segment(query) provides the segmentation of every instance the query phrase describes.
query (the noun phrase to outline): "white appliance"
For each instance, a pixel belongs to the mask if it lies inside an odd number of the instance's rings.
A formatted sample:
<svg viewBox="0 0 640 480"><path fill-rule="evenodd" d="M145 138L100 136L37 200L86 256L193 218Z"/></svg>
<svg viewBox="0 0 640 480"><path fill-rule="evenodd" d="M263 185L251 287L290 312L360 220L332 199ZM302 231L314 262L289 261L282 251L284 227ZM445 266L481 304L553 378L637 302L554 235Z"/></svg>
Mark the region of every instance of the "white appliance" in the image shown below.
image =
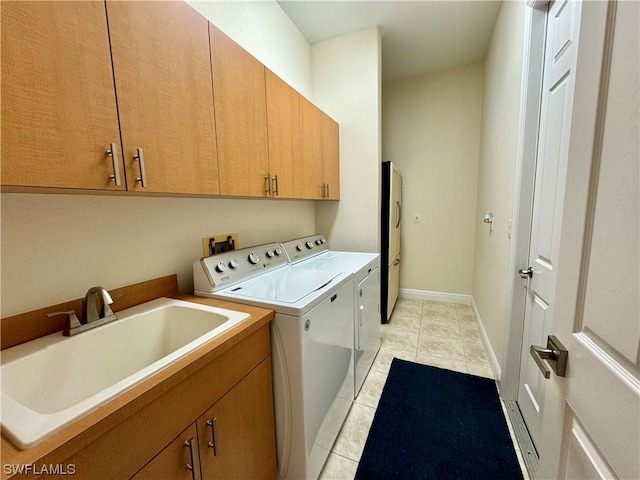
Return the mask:
<svg viewBox="0 0 640 480"><path fill-rule="evenodd" d="M194 261L194 286L196 295L226 300L273 309L276 313L271 329L274 399L279 477L283 479L316 479L320 472L351 406L354 394L353 347L353 293L352 276L341 272L295 268L287 265L287 257L279 243L273 243L219 254Z"/></svg>
<svg viewBox="0 0 640 480"><path fill-rule="evenodd" d="M314 235L290 241L282 244L291 264L299 268L329 271L344 271L353 277L354 315L354 399L359 392L380 348L381 321L380 310L380 255L371 253L330 251L324 235Z"/></svg>
<svg viewBox="0 0 640 480"><path fill-rule="evenodd" d="M381 295L382 311L384 315L383 320L386 324L390 318L399 294L400 274L400 228L402 212L402 178L399 171L392 162L387 161L382 163L382 169L381 230L382 234L381 243L381 269L382 273L381 286Z"/></svg>

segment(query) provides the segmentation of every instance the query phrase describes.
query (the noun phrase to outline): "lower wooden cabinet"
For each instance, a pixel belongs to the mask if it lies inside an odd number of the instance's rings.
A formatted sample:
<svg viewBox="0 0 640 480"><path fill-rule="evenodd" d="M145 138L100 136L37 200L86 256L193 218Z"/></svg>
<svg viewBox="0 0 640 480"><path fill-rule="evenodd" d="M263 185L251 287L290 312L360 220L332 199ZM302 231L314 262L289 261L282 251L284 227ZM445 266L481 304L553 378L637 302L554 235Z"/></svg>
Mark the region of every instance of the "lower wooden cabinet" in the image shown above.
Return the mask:
<svg viewBox="0 0 640 480"><path fill-rule="evenodd" d="M258 479L276 478L275 438L273 429L274 421L270 361L264 361L167 446L132 478L136 480L152 480L165 479L169 480Z"/></svg>
<svg viewBox="0 0 640 480"><path fill-rule="evenodd" d="M258 479L274 478L276 474L275 439L272 428L274 423L270 364L262 363L203 415L197 422L198 443L200 447L200 462L203 480L212 479Z"/></svg>
<svg viewBox="0 0 640 480"><path fill-rule="evenodd" d="M155 480L162 479L191 480L195 478L199 478L200 473L197 469L198 467L197 458L193 455L198 455L197 448L197 433L195 424L193 424L182 433L166 447L149 463L132 478L136 480Z"/></svg>

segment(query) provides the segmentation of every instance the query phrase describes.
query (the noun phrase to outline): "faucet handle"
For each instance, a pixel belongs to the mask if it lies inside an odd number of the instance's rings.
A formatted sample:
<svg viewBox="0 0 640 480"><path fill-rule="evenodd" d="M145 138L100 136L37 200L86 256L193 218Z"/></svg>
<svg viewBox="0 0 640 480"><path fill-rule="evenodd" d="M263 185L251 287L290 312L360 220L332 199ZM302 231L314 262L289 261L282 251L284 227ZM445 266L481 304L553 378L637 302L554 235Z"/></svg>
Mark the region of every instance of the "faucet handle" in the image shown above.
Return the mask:
<svg viewBox="0 0 640 480"><path fill-rule="evenodd" d="M51 317L59 315L68 315L69 321L69 329L71 329L82 326L74 310L69 310L67 311L52 312L45 315L48 317Z"/></svg>

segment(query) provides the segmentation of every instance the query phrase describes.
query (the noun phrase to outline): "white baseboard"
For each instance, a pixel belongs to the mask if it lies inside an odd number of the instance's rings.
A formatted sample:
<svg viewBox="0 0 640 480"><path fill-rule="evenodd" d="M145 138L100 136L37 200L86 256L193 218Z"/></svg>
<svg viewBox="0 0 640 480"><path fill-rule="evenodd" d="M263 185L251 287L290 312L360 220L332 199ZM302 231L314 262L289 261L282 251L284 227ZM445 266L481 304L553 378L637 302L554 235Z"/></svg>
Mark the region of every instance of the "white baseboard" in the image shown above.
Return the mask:
<svg viewBox="0 0 640 480"><path fill-rule="evenodd" d="M489 340L488 336L485 329L476 304L472 297L471 299L471 303L474 314L484 345L489 357L489 362L494 374L494 377L498 382L501 378L501 368L497 358Z"/></svg>
<svg viewBox="0 0 640 480"><path fill-rule="evenodd" d="M471 295L458 294L454 294L441 292L427 291L411 289L399 288L399 297L408 299L423 300L435 301L452 303L470 305L472 304L472 299Z"/></svg>

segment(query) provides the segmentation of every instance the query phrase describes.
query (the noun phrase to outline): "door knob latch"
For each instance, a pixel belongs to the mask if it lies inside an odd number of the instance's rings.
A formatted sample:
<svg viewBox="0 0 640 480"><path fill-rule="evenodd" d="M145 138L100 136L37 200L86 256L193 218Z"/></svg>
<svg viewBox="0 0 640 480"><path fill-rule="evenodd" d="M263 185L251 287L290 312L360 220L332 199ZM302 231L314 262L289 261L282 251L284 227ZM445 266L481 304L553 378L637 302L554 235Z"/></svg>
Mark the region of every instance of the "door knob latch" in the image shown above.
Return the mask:
<svg viewBox="0 0 640 480"><path fill-rule="evenodd" d="M534 359L538 367L547 380L550 376L550 371L547 365L551 367L557 376L563 377L566 376L566 367L568 355L568 352L561 342L553 335L548 336L547 347L545 348L533 345L530 346L530 354Z"/></svg>
<svg viewBox="0 0 640 480"><path fill-rule="evenodd" d="M525 269L519 269L518 272L521 278L525 279L530 278L533 276L533 269L530 267L529 267Z"/></svg>

